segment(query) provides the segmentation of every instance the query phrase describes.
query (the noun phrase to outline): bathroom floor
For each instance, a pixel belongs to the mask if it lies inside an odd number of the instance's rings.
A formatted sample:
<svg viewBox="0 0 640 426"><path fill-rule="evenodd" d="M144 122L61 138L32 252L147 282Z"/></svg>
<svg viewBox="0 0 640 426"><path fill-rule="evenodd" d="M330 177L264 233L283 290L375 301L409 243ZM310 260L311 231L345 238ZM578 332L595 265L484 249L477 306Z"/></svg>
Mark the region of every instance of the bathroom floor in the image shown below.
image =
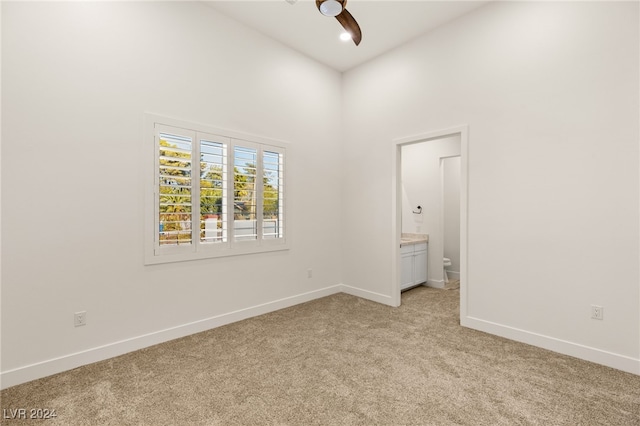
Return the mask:
<svg viewBox="0 0 640 426"><path fill-rule="evenodd" d="M449 290L455 290L460 288L460 280L449 280L449 282L445 284L444 289Z"/></svg>

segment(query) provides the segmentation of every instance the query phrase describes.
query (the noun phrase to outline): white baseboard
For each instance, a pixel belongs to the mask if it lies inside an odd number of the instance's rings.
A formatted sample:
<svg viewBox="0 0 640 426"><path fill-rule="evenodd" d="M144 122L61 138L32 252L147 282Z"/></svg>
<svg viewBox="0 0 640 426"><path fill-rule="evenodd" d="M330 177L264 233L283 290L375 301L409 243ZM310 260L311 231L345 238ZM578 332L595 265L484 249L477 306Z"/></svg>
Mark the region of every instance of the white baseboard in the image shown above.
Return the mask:
<svg viewBox="0 0 640 426"><path fill-rule="evenodd" d="M567 341L491 322L471 317L461 318L461 325L473 329L495 335L552 351L610 367L637 375L640 375L640 360Z"/></svg>
<svg viewBox="0 0 640 426"><path fill-rule="evenodd" d="M440 280L436 280L428 279L426 284L428 287L439 288L441 289L445 287L445 284L444 279Z"/></svg>
<svg viewBox="0 0 640 426"><path fill-rule="evenodd" d="M6 371L0 373L0 390L16 385L41 378L128 353L137 350L232 323L334 294L339 293L343 290L341 285L335 285L318 290L282 299L224 314L163 330L116 342L33 364Z"/></svg>
<svg viewBox="0 0 640 426"><path fill-rule="evenodd" d="M396 306L394 303L393 298L390 296L354 287L342 284L340 287L342 292L365 299L390 306Z"/></svg>
<svg viewBox="0 0 640 426"><path fill-rule="evenodd" d="M390 306L394 306L392 297L382 294L341 284L278 300L167 329L128 339L6 371L0 373L0 390L9 387L55 374L85 365L104 360L161 343L292 306L341 292ZM614 368L640 376L640 360L561 340L470 317L463 317L460 322L463 326L503 337ZM429 281L427 285L438 288L444 287L444 281Z"/></svg>

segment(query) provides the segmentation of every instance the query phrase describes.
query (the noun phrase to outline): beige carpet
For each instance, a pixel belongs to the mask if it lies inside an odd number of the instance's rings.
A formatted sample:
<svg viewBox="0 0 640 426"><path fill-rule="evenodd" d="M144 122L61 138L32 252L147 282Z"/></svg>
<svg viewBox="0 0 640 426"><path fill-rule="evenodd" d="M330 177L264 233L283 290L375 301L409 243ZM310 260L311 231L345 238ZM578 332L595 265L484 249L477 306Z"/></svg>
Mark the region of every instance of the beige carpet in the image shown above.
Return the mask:
<svg viewBox="0 0 640 426"><path fill-rule="evenodd" d="M56 409L58 418L46 421L15 421L4 419L2 424L127 425L623 425L640 425L640 377L464 328L458 325L459 291L420 287L402 294L403 306L395 309L342 294L336 295L157 346L2 391L2 409L33 408Z"/></svg>
<svg viewBox="0 0 640 426"><path fill-rule="evenodd" d="M458 280L449 280L446 284L445 282L444 288L448 290L455 290L460 289L460 281Z"/></svg>

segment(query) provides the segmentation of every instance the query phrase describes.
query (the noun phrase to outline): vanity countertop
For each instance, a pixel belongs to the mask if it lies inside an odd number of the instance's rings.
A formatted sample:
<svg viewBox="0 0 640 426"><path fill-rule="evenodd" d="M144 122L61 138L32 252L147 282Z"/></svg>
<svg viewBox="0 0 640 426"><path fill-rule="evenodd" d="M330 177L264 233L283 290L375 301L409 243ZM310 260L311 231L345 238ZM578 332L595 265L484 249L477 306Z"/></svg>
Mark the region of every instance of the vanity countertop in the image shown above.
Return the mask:
<svg viewBox="0 0 640 426"><path fill-rule="evenodd" d="M408 245L413 245L421 243L428 243L429 238L428 234L403 233L402 232L401 237L400 246L402 247Z"/></svg>

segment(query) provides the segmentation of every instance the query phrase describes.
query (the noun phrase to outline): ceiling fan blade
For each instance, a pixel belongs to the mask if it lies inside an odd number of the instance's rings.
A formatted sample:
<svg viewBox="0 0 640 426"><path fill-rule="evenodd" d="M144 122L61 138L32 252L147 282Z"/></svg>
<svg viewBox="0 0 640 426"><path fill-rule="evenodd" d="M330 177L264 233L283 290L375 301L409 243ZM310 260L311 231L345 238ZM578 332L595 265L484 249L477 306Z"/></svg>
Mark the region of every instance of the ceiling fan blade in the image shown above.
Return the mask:
<svg viewBox="0 0 640 426"><path fill-rule="evenodd" d="M350 13L345 9L335 17L349 34L350 33L354 42L357 46L360 44L362 37L361 29L356 21Z"/></svg>

